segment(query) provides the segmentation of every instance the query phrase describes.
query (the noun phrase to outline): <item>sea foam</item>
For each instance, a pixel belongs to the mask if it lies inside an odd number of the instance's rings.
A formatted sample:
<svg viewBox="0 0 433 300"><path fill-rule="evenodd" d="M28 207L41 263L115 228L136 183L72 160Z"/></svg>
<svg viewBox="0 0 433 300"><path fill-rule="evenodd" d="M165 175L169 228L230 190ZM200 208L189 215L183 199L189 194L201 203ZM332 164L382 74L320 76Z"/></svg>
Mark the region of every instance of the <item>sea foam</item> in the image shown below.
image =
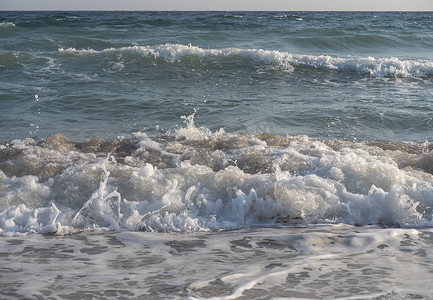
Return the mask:
<svg viewBox="0 0 433 300"><path fill-rule="evenodd" d="M0 27L15 27L16 25L14 23L10 22L1 22L0 25Z"/></svg>
<svg viewBox="0 0 433 300"><path fill-rule="evenodd" d="M272 226L325 223L341 223L353 225L381 224L389 226L432 226L433 178L425 164L432 154L423 152L425 146L371 145L338 141L322 141L304 136L282 137L266 134L252 136L227 133L223 131L212 132L204 127L196 128L192 116L186 119L187 126L179 129L173 136L150 136L138 133L135 138L109 141L94 139L79 144L59 135L37 142L30 139L6 144L0 149L0 194L2 206L0 213L0 231L2 235L26 234L31 232L63 234L85 230L140 230L169 232L182 231L209 231L233 229L252 226Z"/></svg>
<svg viewBox="0 0 433 300"><path fill-rule="evenodd" d="M337 57L326 55L310 55L296 54L274 50L229 48L223 49L206 49L191 45L171 44L162 44L164 45L146 46L135 46L116 48L109 48L101 50L66 48L68 49L60 48L59 52L78 55L110 53L125 53L136 54L142 57L158 59L159 58L169 62L175 62L187 58L209 59L216 58L228 58L232 59L249 60L252 66L259 65L269 65L287 71L293 71L297 68L306 68L320 69L333 71L348 71L363 75L374 77L421 77L433 75L433 62L430 60L415 60L401 59L393 57L386 58L362 57L351 56L347 57Z"/></svg>

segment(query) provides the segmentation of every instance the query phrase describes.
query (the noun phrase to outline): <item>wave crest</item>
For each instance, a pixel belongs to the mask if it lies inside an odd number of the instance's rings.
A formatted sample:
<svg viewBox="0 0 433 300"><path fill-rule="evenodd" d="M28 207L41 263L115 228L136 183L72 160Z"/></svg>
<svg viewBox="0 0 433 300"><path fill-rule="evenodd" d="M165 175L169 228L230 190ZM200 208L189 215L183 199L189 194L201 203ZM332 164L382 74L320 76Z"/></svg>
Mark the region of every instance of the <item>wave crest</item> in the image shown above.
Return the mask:
<svg viewBox="0 0 433 300"><path fill-rule="evenodd" d="M16 25L14 23L10 22L1 22L0 25L0 27L15 27Z"/></svg>
<svg viewBox="0 0 433 300"><path fill-rule="evenodd" d="M160 136L150 137L141 132L131 139L103 140L95 138L83 143L73 142L58 134L39 142L30 139L13 141L0 147L0 235L26 234L31 232L64 234L85 230L141 230L165 232L225 230L258 225L265 226L325 223L340 223L356 225L381 224L388 226L432 226L433 186L431 145L362 143L317 140L306 136L284 137L267 134L255 135L233 134L222 131L212 132L204 127L195 128L192 116L185 118L186 127L180 129L172 136Z"/></svg>
<svg viewBox="0 0 433 300"><path fill-rule="evenodd" d="M297 68L307 68L334 71L344 71L355 72L361 75L365 75L373 77L421 77L433 75L433 62L430 60L404 60L397 58L351 57L335 57L327 55L310 55L296 54L274 50L229 48L223 49L206 49L191 45L171 44L163 44L165 45L147 46L133 46L118 48L110 48L101 50L66 48L68 49L60 48L59 52L77 55L115 53L127 53L140 56L146 58L161 59L167 62L177 62L187 58L193 58L204 60L202 63L206 64L206 60L215 59L228 59L238 61L249 61L252 67L260 67L264 65L269 65L284 70L293 71Z"/></svg>

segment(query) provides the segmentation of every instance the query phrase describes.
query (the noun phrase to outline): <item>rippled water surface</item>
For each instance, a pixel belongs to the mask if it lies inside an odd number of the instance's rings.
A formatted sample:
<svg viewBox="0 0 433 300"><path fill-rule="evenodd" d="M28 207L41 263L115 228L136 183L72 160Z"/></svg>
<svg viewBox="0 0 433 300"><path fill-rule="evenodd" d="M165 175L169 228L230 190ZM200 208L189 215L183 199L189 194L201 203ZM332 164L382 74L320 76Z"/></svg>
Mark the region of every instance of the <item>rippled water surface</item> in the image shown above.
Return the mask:
<svg viewBox="0 0 433 300"><path fill-rule="evenodd" d="M433 87L433 16L431 12L353 13L311 12L0 12L0 299L414 299L431 298L433 199L432 109Z"/></svg>
<svg viewBox="0 0 433 300"><path fill-rule="evenodd" d="M59 132L69 137L81 140L93 137L115 137L141 131L153 134L164 133L180 125L180 117L197 111L197 123L215 131L222 127L231 132L301 134L324 138L423 142L432 138L432 98L433 52L431 13L390 13L250 12L246 13L224 12L49 12L2 12L0 16L0 56L1 82L0 107L2 111L0 140L31 137L42 138Z"/></svg>

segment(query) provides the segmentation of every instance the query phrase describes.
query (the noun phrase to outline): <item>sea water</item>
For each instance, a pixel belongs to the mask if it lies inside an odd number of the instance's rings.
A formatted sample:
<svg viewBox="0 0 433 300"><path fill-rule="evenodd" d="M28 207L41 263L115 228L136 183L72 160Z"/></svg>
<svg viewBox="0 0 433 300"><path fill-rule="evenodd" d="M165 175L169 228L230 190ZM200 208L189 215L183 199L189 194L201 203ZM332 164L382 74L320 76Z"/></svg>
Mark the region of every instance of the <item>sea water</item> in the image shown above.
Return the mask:
<svg viewBox="0 0 433 300"><path fill-rule="evenodd" d="M424 12L83 12L0 12L0 299L407 299L432 298L433 249L433 131L433 14Z"/></svg>

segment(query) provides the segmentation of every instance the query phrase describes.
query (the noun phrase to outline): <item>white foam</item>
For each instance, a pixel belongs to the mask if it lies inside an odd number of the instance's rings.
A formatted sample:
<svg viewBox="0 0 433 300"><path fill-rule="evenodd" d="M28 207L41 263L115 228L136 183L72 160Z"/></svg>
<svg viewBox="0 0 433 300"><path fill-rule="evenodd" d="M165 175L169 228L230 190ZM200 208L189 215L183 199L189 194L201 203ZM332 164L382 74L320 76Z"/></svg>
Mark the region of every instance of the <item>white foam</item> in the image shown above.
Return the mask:
<svg viewBox="0 0 433 300"><path fill-rule="evenodd" d="M431 239L432 229L386 229L374 227L357 227L342 225L326 225L307 228L257 228L218 233L166 234L127 232L104 234L93 234L81 233L73 236L57 237L47 236L43 237L33 236L22 238L1 238L0 246L4 255L2 269L14 271L5 273L2 282L10 296L16 298L41 298L48 297L61 298L87 297L92 290L99 295L119 296L144 298L157 296L161 298L180 299L228 299L243 297L258 298L264 295L310 299L359 299L392 298L405 299L414 295L420 298L429 298L432 260ZM23 278L19 290L13 289L17 276ZM163 272L164 277L154 280ZM66 273L63 265L68 265ZM25 259L16 259L21 256Z"/></svg>
<svg viewBox="0 0 433 300"><path fill-rule="evenodd" d="M143 57L161 58L169 62L174 62L186 57L208 58L213 57L224 57L248 59L257 64L271 65L279 68L283 70L292 71L297 67L305 67L318 68L327 70L348 71L355 72L362 75L367 75L373 77L420 77L433 75L433 62L430 60L404 60L392 57L388 58L360 57L337 57L326 55L308 55L296 54L274 50L230 48L222 49L206 49L191 45L171 44L163 44L165 45L147 46L134 46L118 48L110 48L98 51L91 49L83 49L67 48L69 49L60 48L59 52L82 55L108 52L135 53Z"/></svg>
<svg viewBox="0 0 433 300"><path fill-rule="evenodd" d="M100 53L100 51L98 51L91 49L78 49L78 50L74 48L60 48L59 47L58 52L63 53L76 54L80 55L89 54L93 54Z"/></svg>
<svg viewBox="0 0 433 300"><path fill-rule="evenodd" d="M16 25L14 23L10 22L1 22L0 25L0 27L15 27Z"/></svg>
<svg viewBox="0 0 433 300"><path fill-rule="evenodd" d="M223 131L212 132L208 129L194 127L193 116L185 117L186 126L177 130L169 140L152 138L143 133L134 135L134 152L122 159L109 155L102 158L94 153L71 152L70 144L43 147L31 139L13 141L1 149L5 155L16 152L18 156L4 160L0 174L0 234L6 235L36 232L43 233L50 232L65 233L86 230L140 230L172 232L177 231L211 231L256 226L272 226L276 224L319 223L340 223L360 225L379 224L415 227L432 226L433 202L433 176L421 170L414 170L429 154L421 156L415 154L387 151L361 144L347 143L351 147L330 148L326 143L305 136L291 137L285 146L273 146L255 136L227 133ZM412 167L400 168L400 161L413 162Z"/></svg>

